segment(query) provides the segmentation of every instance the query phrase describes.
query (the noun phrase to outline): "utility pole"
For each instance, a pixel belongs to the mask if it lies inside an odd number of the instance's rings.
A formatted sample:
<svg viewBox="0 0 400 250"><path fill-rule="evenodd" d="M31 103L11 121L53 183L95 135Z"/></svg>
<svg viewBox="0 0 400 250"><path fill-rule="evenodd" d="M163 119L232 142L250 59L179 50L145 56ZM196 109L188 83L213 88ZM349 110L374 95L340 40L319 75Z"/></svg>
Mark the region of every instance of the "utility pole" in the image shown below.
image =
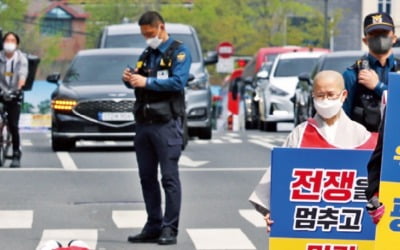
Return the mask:
<svg viewBox="0 0 400 250"><path fill-rule="evenodd" d="M323 45L324 43L324 48L329 48L328 31L328 18L329 20L328 13L328 0L324 0L324 40Z"/></svg>

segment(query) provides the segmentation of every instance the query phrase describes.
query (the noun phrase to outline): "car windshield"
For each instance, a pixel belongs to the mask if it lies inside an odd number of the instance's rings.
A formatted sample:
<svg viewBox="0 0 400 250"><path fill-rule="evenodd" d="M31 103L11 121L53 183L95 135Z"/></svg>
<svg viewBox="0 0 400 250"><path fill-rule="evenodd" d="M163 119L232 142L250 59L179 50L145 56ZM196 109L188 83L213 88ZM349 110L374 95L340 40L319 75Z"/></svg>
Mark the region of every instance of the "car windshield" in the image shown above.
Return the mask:
<svg viewBox="0 0 400 250"><path fill-rule="evenodd" d="M134 67L138 59L138 56L130 55L88 55L86 56L78 56L73 62L69 68L64 78L63 82L72 85L81 85L93 83L98 84L121 84L121 79L122 73L127 66L128 65Z"/></svg>
<svg viewBox="0 0 400 250"><path fill-rule="evenodd" d="M128 48L132 47L139 48L143 48L147 47L145 40L140 34L125 34L121 35L111 35L107 36L105 44L105 48ZM171 34L171 37L179 41L182 41L189 49L191 53L192 58L192 62L199 62L200 59L195 40L193 36L189 34Z"/></svg>
<svg viewBox="0 0 400 250"><path fill-rule="evenodd" d="M326 58L324 63L322 66L321 70L332 70L336 71L340 73L343 73L346 69L347 68L354 64L359 57L360 59L360 56L355 56L351 57L334 57L330 58L328 57Z"/></svg>
<svg viewBox="0 0 400 250"><path fill-rule="evenodd" d="M317 62L318 58L293 58L289 59L280 59L276 68L274 75L276 77L297 77L300 73L307 72L311 72L311 71Z"/></svg>

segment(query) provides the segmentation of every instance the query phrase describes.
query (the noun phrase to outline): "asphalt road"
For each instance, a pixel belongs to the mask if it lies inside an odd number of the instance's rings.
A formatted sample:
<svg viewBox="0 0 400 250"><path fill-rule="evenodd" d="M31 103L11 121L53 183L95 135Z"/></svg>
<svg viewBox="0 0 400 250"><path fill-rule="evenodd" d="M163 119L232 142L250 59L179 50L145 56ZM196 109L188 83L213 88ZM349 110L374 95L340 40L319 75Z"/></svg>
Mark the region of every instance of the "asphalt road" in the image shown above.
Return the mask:
<svg viewBox="0 0 400 250"><path fill-rule="evenodd" d="M199 249L267 249L267 238L263 218L254 211L247 200L269 163L270 151L272 147L281 145L288 132L270 133L255 131L245 132L224 132L214 133L212 141L192 140L183 154L180 163L180 170L183 189L183 199L178 244L171 246L159 246L155 244L131 244L126 241L128 235L138 233L146 219L134 152L131 143L107 142L81 142L74 151L53 153L50 147L50 136L47 132L22 133L23 152L22 169L10 169L6 166L0 169L0 249L26 250L36 249L44 242L50 239L57 240L65 244L72 239L80 239L89 244L92 249L105 250L140 249L180 249L184 250Z"/></svg>

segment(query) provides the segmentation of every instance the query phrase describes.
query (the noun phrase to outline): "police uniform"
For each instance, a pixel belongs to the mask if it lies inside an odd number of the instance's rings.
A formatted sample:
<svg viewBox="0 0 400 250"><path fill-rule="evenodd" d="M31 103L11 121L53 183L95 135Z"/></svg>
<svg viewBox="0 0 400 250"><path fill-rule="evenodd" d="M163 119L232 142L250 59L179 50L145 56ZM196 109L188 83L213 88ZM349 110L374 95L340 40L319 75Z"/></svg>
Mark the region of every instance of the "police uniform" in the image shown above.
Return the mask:
<svg viewBox="0 0 400 250"><path fill-rule="evenodd" d="M348 91L348 95L343 105L343 108L347 115L356 121L364 125L370 131L377 132L380 122L380 114L376 111L377 115L369 119L365 116L365 112L359 112L364 114L357 115L357 107L360 107L362 102L360 98L361 96L365 95L376 100L377 104L376 108L379 109L379 105L383 91L387 90L388 82L388 74L392 71L396 71L397 67L397 62L395 59L393 54L388 57L386 65L382 66L378 60L370 54L366 58L368 61L370 68L376 72L379 78L379 82L374 90L370 90L363 86L358 83L358 69L354 66L347 69L343 74L345 82L345 87Z"/></svg>
<svg viewBox="0 0 400 250"><path fill-rule="evenodd" d="M178 169L178 162L181 152L183 141L182 119L185 113L184 87L188 81L191 62L191 56L186 46L170 37L156 49L147 48L140 57L136 66L139 73L147 78L145 88L135 88L136 101L134 107L136 126L135 146L141 184L148 217L147 222L143 230L148 233L158 233L165 227L171 227L177 234L181 201L181 187ZM162 186L165 193L165 212L163 217L161 206L161 192L158 180L158 164L160 164Z"/></svg>

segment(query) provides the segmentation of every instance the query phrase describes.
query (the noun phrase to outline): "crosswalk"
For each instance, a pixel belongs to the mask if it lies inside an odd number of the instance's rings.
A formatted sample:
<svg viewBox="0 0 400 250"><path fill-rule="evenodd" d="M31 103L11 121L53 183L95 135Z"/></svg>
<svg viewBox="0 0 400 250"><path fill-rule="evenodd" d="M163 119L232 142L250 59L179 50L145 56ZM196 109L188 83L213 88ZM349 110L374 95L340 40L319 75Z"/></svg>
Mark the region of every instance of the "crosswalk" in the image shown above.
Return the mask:
<svg viewBox="0 0 400 250"><path fill-rule="evenodd" d="M242 134L238 132L233 132L229 133L225 133L221 134L215 133L212 140L192 140L188 143L198 145L207 145L214 144L212 145L233 144L240 144L246 141L266 148L271 149L275 147L281 146L285 140L287 135L286 133L279 134L255 133L250 133ZM104 141L100 142L96 141L78 141L76 145L79 147L97 147L106 146L131 146L133 142L127 141ZM30 147L34 146L33 142L28 139L23 139L21 142L22 146L26 147ZM50 138L47 133L48 140L50 140Z"/></svg>
<svg viewBox="0 0 400 250"><path fill-rule="evenodd" d="M203 228L189 227L185 229L196 250L205 250L210 249L215 250L224 249L229 250L234 249L249 250L256 249L250 238L241 228ZM92 249L97 249L99 238L99 229L93 228L72 228L70 229L44 229L37 245L36 250L40 250L45 243L50 240L56 240L66 246L71 239L78 239L83 241ZM5 230L10 229L14 230L19 229L31 229L34 221L34 210L4 210L0 212L0 229ZM145 210L114 210L110 215L116 229L142 229L147 217ZM238 211L239 215L252 226L260 228L264 226L264 221L261 215L254 210L250 209L242 209Z"/></svg>

